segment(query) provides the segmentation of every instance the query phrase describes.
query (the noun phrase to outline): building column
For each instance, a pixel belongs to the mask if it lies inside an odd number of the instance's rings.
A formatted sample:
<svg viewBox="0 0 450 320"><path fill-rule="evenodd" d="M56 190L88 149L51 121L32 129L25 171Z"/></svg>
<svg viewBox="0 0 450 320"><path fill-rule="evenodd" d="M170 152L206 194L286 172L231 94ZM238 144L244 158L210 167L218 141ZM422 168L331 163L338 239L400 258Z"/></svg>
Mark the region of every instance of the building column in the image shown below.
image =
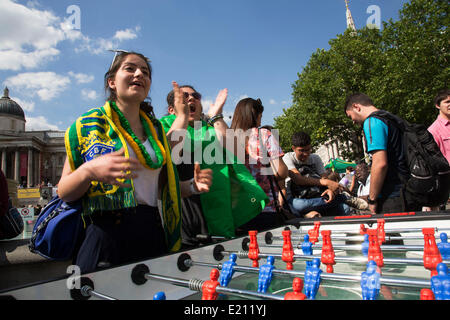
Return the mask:
<svg viewBox="0 0 450 320"><path fill-rule="evenodd" d="M42 166L42 154L39 150L38 155L38 162L37 177L36 184L40 184L41 182L42 176L41 178L42 174L41 172Z"/></svg>
<svg viewBox="0 0 450 320"><path fill-rule="evenodd" d="M6 173L7 167L6 159L7 159L6 149L4 149L2 150L1 163L1 169L6 177L7 171Z"/></svg>
<svg viewBox="0 0 450 320"><path fill-rule="evenodd" d="M28 155L27 174L27 187L30 187L33 183L33 150L31 147L28 151Z"/></svg>
<svg viewBox="0 0 450 320"><path fill-rule="evenodd" d="M51 157L51 161L50 159L51 165L51 182L53 186L56 184L56 172L57 160L55 154L52 154Z"/></svg>
<svg viewBox="0 0 450 320"><path fill-rule="evenodd" d="M14 164L14 180L20 184L20 153L18 149L15 151Z"/></svg>

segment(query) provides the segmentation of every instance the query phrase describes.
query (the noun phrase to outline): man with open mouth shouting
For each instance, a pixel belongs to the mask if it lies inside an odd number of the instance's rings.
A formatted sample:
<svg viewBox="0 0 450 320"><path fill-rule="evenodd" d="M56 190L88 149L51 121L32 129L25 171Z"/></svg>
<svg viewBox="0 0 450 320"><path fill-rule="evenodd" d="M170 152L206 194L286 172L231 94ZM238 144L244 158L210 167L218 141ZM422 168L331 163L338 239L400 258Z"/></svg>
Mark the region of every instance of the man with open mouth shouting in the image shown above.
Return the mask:
<svg viewBox="0 0 450 320"><path fill-rule="evenodd" d="M267 197L256 181L244 165L238 161L234 154L224 148L226 133L228 126L224 120L222 112L228 95L228 89L221 89L216 98L215 103L211 105L207 113L208 121L204 119L201 95L192 85L181 85L180 89L189 112L187 130L181 155L182 159L176 163L181 182L191 179L194 171L193 167L195 162L200 162L200 169L211 169L213 173L213 182L208 193L196 194L182 200L182 243L187 247L199 245L201 241L199 235L209 236L234 237L237 228L249 221L261 212L268 201ZM167 97L169 115L159 119L168 133L177 118L177 112L174 107L174 94L172 90ZM174 157L178 156L173 149Z"/></svg>

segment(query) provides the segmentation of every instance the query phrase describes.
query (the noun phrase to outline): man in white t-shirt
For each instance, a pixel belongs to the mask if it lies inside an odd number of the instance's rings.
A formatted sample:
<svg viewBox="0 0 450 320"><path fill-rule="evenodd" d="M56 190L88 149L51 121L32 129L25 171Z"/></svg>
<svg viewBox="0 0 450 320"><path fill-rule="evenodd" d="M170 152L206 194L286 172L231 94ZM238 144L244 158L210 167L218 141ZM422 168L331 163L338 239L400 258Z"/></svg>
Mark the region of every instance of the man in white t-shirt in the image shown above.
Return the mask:
<svg viewBox="0 0 450 320"><path fill-rule="evenodd" d="M365 163L361 163L356 166L355 171L355 176L357 180L359 185L358 187L357 196L366 200L369 194L370 186L370 170L367 164Z"/></svg>
<svg viewBox="0 0 450 320"><path fill-rule="evenodd" d="M308 215L311 211L319 212L321 216L342 215L347 215L351 211L345 203L345 197L336 194L340 187L338 182L320 177L325 171L323 163L319 156L310 152L312 152L310 136L304 132L297 132L292 137L292 151L284 155L283 160L288 168L289 172L289 176L286 180L287 200L293 212L298 216L313 217ZM298 189L309 190L316 190L310 194L316 194L312 197L305 195L299 196L297 193L293 194L292 190L300 190Z"/></svg>

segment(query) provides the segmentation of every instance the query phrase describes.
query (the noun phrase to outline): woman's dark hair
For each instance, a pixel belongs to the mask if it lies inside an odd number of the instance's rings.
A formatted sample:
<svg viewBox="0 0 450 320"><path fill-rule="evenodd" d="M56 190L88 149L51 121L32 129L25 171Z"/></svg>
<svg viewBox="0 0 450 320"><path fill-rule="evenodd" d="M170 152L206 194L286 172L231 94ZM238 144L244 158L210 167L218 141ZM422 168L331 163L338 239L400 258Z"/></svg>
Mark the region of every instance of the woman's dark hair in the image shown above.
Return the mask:
<svg viewBox="0 0 450 320"><path fill-rule="evenodd" d="M149 72L150 81L152 78L152 68L150 64L149 59L142 54L134 52L122 52L116 55L114 60L109 70L105 73L104 80L104 87L108 102L109 101L116 101L117 97L116 93L110 88L108 83L108 79L114 78L121 65L125 58L129 55L136 55L141 58L146 62ZM151 101L148 96L147 100Z"/></svg>
<svg viewBox="0 0 450 320"><path fill-rule="evenodd" d="M245 98L245 99L240 100L236 106L232 120L231 128L235 130L238 129L247 130L254 127L258 127L257 119L259 115L263 113L264 108L260 99Z"/></svg>

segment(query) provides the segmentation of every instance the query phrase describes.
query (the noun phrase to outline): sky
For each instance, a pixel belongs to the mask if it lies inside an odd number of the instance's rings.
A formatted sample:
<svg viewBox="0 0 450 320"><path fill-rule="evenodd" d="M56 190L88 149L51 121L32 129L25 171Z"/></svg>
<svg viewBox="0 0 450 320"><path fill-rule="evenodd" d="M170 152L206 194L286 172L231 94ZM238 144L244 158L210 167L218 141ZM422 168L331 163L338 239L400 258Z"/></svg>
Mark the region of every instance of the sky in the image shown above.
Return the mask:
<svg viewBox="0 0 450 320"><path fill-rule="evenodd" d="M238 100L247 97L260 98L265 108L262 125L273 125L273 119L292 105L292 87L313 52L320 48L329 49L328 41L346 30L346 9L344 0L274 0L192 0L188 1L172 0L36 0L26 1L0 0L0 83L2 91L6 85L9 89L9 96L25 109L26 130L65 130L82 114L92 108L102 106L105 100L103 77L110 65L114 54L108 49L119 49L139 52L150 58L153 71L150 95L157 118L164 116L167 109L166 97L172 88L171 81L194 86L202 95L202 103L205 113L214 101L220 89L228 88L228 98L224 108L225 119L229 123ZM357 29L377 21L398 20L398 14L406 0L350 0L349 5Z"/></svg>

